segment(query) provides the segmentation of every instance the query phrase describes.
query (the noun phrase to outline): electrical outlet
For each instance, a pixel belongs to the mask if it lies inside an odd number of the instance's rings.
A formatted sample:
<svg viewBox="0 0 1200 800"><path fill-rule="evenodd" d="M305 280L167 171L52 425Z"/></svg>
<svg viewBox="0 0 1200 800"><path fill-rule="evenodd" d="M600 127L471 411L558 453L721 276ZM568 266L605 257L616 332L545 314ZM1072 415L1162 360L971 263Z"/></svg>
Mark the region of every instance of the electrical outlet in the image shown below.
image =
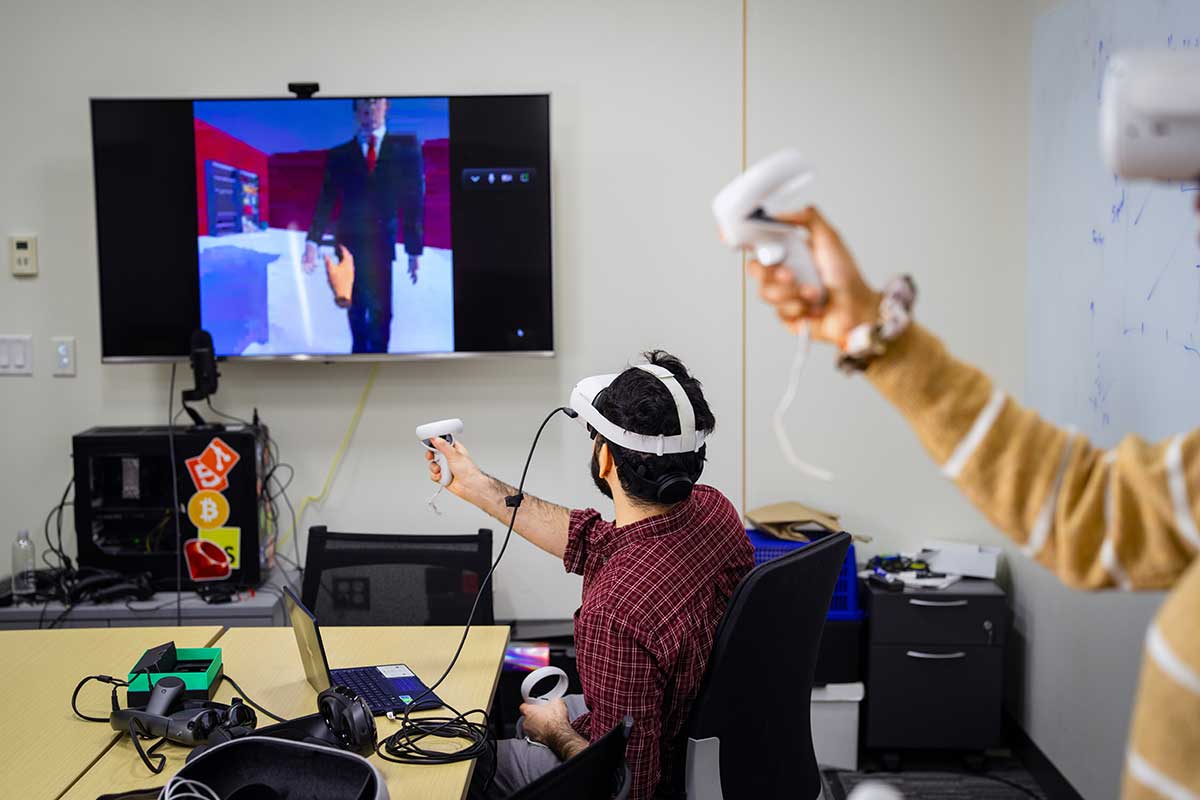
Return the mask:
<svg viewBox="0 0 1200 800"><path fill-rule="evenodd" d="M51 337L53 366L52 375L57 376L76 376L76 341L74 337Z"/></svg>
<svg viewBox="0 0 1200 800"><path fill-rule="evenodd" d="M370 582L368 577L352 577L350 578L332 578L332 596L334 609L370 610Z"/></svg>
<svg viewBox="0 0 1200 800"><path fill-rule="evenodd" d="M17 335L15 336L0 336L0 375L33 375L32 335Z"/></svg>
<svg viewBox="0 0 1200 800"><path fill-rule="evenodd" d="M9 238L11 271L14 276L25 277L32 277L38 274L37 240L35 236L13 236Z"/></svg>

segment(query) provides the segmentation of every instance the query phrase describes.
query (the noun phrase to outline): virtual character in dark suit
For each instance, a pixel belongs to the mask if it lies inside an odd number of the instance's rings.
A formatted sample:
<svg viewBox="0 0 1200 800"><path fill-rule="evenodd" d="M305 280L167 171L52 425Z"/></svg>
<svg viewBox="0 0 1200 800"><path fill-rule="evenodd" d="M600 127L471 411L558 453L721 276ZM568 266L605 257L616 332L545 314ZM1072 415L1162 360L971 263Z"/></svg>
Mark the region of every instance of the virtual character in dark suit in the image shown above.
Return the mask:
<svg viewBox="0 0 1200 800"><path fill-rule="evenodd" d="M386 132L387 99L377 98L354 100L354 112L359 128L353 139L328 151L323 181L306 244L303 266L309 273L316 266L318 246L330 231L333 212L340 201L334 234L340 262L325 261L337 304L346 307L353 340L352 353L382 353L388 350L392 312L392 270L399 223L402 218L409 277L417 282L418 260L423 251L423 209L424 190L423 163L419 140L413 134L394 134Z"/></svg>

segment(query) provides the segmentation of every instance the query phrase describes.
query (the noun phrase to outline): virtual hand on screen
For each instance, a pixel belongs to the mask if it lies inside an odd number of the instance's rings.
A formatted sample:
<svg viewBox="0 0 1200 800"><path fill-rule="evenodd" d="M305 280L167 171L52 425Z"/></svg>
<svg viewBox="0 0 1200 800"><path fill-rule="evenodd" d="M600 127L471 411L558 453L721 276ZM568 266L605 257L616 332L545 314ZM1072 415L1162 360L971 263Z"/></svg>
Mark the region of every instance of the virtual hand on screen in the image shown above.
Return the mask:
<svg viewBox="0 0 1200 800"><path fill-rule="evenodd" d="M792 270L785 265L765 266L755 260L748 263L748 271L760 284L760 296L774 307L781 320L790 331L797 334L807 323L814 339L839 344L852 329L862 323L875 321L879 306L879 294L865 282L853 257L837 232L813 206L799 212L774 215L778 219L808 230L809 246L813 262L829 296L824 306L818 306L821 295L820 287L799 284Z"/></svg>
<svg viewBox="0 0 1200 800"><path fill-rule="evenodd" d="M317 265L318 248L317 244L311 241L306 241L305 248L301 264L305 272L311 274Z"/></svg>
<svg viewBox="0 0 1200 800"><path fill-rule="evenodd" d="M408 258L408 274L413 284L415 285L418 279L419 259L417 256L411 255Z"/></svg>
<svg viewBox="0 0 1200 800"><path fill-rule="evenodd" d="M336 265L329 256L325 257L326 270L329 284L334 294L335 303L342 308L350 306L355 274L353 254L344 246L339 245L340 260Z"/></svg>

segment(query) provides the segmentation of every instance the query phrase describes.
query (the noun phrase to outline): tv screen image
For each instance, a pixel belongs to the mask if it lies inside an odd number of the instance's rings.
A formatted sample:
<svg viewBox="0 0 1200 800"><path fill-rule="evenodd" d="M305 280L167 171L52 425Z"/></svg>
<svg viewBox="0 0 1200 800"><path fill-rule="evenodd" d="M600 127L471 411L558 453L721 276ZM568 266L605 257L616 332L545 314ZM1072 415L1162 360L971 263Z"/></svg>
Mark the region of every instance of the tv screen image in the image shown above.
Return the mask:
<svg viewBox="0 0 1200 800"><path fill-rule="evenodd" d="M450 352L454 350L453 263L450 232L449 103L447 98L365 98L356 100L315 99L297 103L229 101L202 101L194 103L201 325L212 334L218 354L259 355ZM327 275L326 259L341 263L346 252L355 265L349 306L339 305Z"/></svg>
<svg viewBox="0 0 1200 800"><path fill-rule="evenodd" d="M192 100L92 100L103 356L107 360L157 360L185 357L191 332L200 326L211 333L217 356L255 358L354 358L455 356L465 354L552 352L548 100L545 95L487 96L196 99ZM146 203L145 186L158 187L155 202Z"/></svg>

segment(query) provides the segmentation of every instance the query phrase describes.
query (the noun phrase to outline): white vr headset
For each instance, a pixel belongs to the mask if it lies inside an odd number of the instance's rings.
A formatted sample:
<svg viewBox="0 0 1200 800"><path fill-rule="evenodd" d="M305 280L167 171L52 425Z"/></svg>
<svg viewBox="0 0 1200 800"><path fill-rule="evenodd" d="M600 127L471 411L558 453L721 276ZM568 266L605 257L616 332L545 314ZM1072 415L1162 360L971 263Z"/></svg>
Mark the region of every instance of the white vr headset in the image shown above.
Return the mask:
<svg viewBox="0 0 1200 800"><path fill-rule="evenodd" d="M1174 181L1192 181L1200 178L1200 52L1193 50L1172 50L1157 49L1123 51L1114 55L1108 66L1103 83L1100 120L1101 148L1110 170L1123 178Z"/></svg>
<svg viewBox="0 0 1200 800"><path fill-rule="evenodd" d="M572 391L569 407L579 414L577 418L582 424L589 425L609 443L637 452L658 455L698 452L704 444L707 432L696 429L694 411L685 391L674 375L664 367L646 364L634 366L659 379L673 397L680 422L680 435L645 435L626 430L604 417L594 404L596 397L618 377L617 373L592 376L581 380Z"/></svg>

